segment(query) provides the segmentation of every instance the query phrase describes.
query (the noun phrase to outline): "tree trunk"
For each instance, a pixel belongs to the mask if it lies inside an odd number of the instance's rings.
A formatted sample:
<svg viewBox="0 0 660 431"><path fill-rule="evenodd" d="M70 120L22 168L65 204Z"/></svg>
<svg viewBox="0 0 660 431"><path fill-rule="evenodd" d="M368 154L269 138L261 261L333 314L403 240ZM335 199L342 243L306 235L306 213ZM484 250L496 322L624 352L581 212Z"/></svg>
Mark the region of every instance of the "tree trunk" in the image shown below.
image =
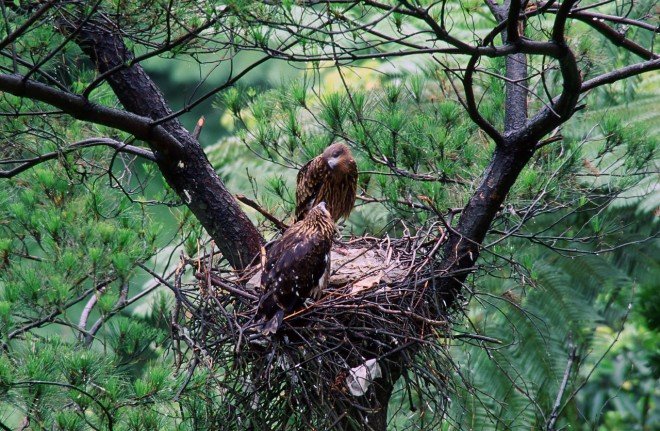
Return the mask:
<svg viewBox="0 0 660 431"><path fill-rule="evenodd" d="M185 129L176 117L163 122L161 126L175 139L178 145L156 139L147 141L155 156L159 168L167 182L190 209L214 240L223 254L234 268L245 268L259 252L263 238L217 175L196 139ZM124 107L130 112L157 120L170 116L172 112L160 91L139 63L131 64L133 55L126 47L117 32L99 24L87 22L75 34L75 41L94 63L100 74L108 73L105 78Z"/></svg>
<svg viewBox="0 0 660 431"><path fill-rule="evenodd" d="M528 107L527 102L528 88L527 55L522 53L507 55L505 62L506 89L503 142L495 150L481 183L464 208L455 231L458 235L451 235L444 248L444 260L441 264L441 270L452 275L440 279L436 285L440 301L440 310L448 310L454 303L460 292L462 284L473 267L480 253L481 245L493 220L520 173L532 157L537 141L512 132L523 130L528 124ZM524 32L524 22L517 19L520 10L511 10L511 0L506 0L503 6L490 6L498 22L502 22L509 17L510 21L502 34L503 41L515 43Z"/></svg>

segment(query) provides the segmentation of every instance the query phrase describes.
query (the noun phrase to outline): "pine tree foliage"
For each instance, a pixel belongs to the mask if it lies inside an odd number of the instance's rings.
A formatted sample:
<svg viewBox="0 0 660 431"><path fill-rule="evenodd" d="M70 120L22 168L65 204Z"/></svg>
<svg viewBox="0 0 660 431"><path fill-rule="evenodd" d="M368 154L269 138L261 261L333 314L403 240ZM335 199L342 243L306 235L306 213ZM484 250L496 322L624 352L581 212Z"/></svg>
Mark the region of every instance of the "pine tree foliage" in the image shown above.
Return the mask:
<svg viewBox="0 0 660 431"><path fill-rule="evenodd" d="M355 153L361 173L358 206L342 236L403 236L426 231L431 239L452 237L488 174L486 167L512 132L512 95L525 86L529 114L547 112L569 84L564 47L575 53L580 105L552 115L574 119L534 139L532 154L491 222L476 265L466 265L449 330L429 332L416 341L433 347L403 353L414 357L392 391L387 419L391 429L557 429L561 427L652 429L658 421L658 300L658 230L657 73L635 74L659 68L653 44L658 32L655 1L563 3L383 1L347 2L288 1L144 2L106 0L95 2L3 2L0 11L0 321L0 427L4 429L255 429L268 422L295 429L329 425L329 417L293 415L288 390L297 386L295 372L266 389L231 372L242 364L233 359L218 363L213 357L235 358L235 346L220 343L198 349L188 339L205 321L180 304L193 297L207 295L189 272L231 274L231 250L247 246L235 237L209 244L209 234L217 240L225 224L251 231L257 251L262 237L276 237L279 228L252 212L259 226L234 224L242 212L222 185L255 199L261 208L286 222L293 212L295 171L332 141L345 140ZM213 98L232 134L207 150L219 176L198 171L186 185L176 182L191 170L182 157L193 153L206 162L194 136L175 120ZM160 104L154 83L132 74L145 63L160 75L197 74L191 89L177 86L174 97L183 101L178 112ZM282 60L304 71L278 85L237 85L269 60ZM510 60L525 58L525 77L512 78ZM428 258L440 265L452 258L450 251L439 249ZM212 208L203 190L231 198ZM214 261L213 254L214 246L225 247L222 260ZM358 429L362 424L347 412L346 422ZM240 409L256 400L267 409ZM215 320L228 323L233 308ZM228 207L230 216L207 217ZM259 393L279 395L260 401Z"/></svg>
<svg viewBox="0 0 660 431"><path fill-rule="evenodd" d="M104 184L113 179L98 175L96 166L106 165L107 161L93 150L75 158L41 165L10 181L12 188L3 188L1 197L2 241L0 287L2 316L0 330L3 345L1 418L4 424L11 427L50 428L53 424L59 429L108 429L122 425L127 429L162 429L163 418L158 415L150 427L148 418L136 422L131 416L140 417L128 405L150 405L175 384L171 368L156 365L163 351L167 325L158 313L167 313L167 303L155 304L153 310L145 317L122 315L128 306L153 290L153 286L143 286L138 277L136 263L146 262L158 253L161 225L150 217L147 212ZM82 182L82 174L97 177L93 183Z"/></svg>

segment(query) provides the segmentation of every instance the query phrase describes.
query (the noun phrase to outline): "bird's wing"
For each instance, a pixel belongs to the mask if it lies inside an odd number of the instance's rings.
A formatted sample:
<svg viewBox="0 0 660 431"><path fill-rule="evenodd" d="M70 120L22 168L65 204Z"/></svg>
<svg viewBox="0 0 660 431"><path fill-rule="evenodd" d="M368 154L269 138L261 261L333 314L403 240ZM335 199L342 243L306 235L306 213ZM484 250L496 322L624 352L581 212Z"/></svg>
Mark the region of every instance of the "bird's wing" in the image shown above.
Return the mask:
<svg viewBox="0 0 660 431"><path fill-rule="evenodd" d="M296 194L296 221L302 220L313 206L319 202L315 201L321 187L330 170L326 162L320 156L311 160L301 168L297 175Z"/></svg>
<svg viewBox="0 0 660 431"><path fill-rule="evenodd" d="M335 211L336 215L335 220L337 220L341 217L348 218L355 204L358 174L357 165L355 161L351 160L348 164L345 178L340 187L343 191L343 202L340 203L339 207L340 211Z"/></svg>
<svg viewBox="0 0 660 431"><path fill-rule="evenodd" d="M266 291L260 307L265 313L267 308L278 307L288 313L301 306L314 290L318 288L329 262L329 252L331 245L331 239L325 239L317 232L296 232L295 234L284 237L270 249L266 267L262 275L262 285Z"/></svg>

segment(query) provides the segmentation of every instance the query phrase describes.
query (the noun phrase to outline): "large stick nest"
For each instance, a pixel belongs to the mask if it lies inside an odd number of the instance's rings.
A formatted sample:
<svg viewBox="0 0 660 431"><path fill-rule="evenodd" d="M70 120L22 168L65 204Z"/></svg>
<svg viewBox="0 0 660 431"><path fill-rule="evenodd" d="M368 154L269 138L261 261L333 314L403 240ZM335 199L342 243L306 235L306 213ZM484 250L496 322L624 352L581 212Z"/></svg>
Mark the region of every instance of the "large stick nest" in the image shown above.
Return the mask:
<svg viewBox="0 0 660 431"><path fill-rule="evenodd" d="M439 420L445 407L448 374L452 366L445 350L450 325L447 316L439 315L440 307L434 301L434 281L438 276L436 254L445 238L444 232L436 224L430 230L396 240L365 237L337 244L332 251L332 273L329 285L321 299L285 319L277 334L266 338L251 326L261 292L259 265L243 272L218 272L213 270L213 255L197 260L183 259L176 280L176 314L173 320L175 349L179 353L191 348L195 359L189 369L189 377L200 362L212 367L218 395L226 408L213 413L221 429L254 427L258 429L312 429L364 427L368 416L384 410L391 398L382 394L394 391L393 399L400 399L400 408L428 410L425 424L434 417ZM181 276L188 265L194 265L197 282L182 286ZM361 417L359 425L350 421Z"/></svg>

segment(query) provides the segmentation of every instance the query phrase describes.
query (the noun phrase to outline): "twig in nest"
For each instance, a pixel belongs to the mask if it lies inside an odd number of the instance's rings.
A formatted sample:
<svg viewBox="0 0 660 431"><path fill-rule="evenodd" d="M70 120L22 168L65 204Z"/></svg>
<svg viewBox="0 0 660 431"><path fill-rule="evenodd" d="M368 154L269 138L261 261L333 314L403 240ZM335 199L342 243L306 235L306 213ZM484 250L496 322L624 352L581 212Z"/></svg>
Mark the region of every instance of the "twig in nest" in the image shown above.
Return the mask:
<svg viewBox="0 0 660 431"><path fill-rule="evenodd" d="M419 195L418 199L425 202L429 204L429 205L433 211L438 217L445 227L450 233L457 234L457 233L451 226L447 221L440 211L437 209L432 201L429 197L423 195Z"/></svg>
<svg viewBox="0 0 660 431"><path fill-rule="evenodd" d="M278 219L267 211L260 205L256 202L242 194L236 194L236 198L241 202L247 205L256 210L270 221L279 229L283 231L289 228L289 226Z"/></svg>
<svg viewBox="0 0 660 431"><path fill-rule="evenodd" d="M259 299L258 297L245 291L233 287L224 282L221 277L213 273L209 272L210 279L211 285L219 287L235 295L237 295L247 299L255 301ZM203 273L197 272L194 276L199 280L204 280L207 276Z"/></svg>
<svg viewBox="0 0 660 431"><path fill-rule="evenodd" d="M179 398L190 382L196 368L199 363L199 358L195 357L192 363L189 367L189 369L186 377L183 384L177 391L173 399L172 399L175 403Z"/></svg>

